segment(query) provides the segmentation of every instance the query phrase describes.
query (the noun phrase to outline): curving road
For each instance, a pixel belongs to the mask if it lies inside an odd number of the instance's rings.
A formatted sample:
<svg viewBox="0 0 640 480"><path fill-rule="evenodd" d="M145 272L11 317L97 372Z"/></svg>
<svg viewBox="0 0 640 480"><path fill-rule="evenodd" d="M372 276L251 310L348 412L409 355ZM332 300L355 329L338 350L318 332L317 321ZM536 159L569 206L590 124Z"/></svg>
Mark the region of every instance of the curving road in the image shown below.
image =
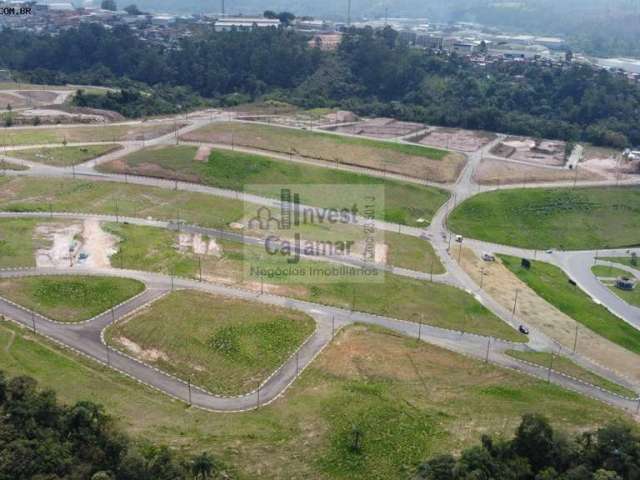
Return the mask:
<svg viewBox="0 0 640 480"><path fill-rule="evenodd" d="M121 306L81 325L57 324L0 299L0 313L32 329L35 318L37 331L62 344L110 366L166 394L205 409L219 411L241 411L265 405L280 396L297 376L329 342L337 329L355 322L381 326L443 347L456 352L487 360L496 364L545 379L635 413L640 404L635 400L626 399L566 376L517 360L504 354L507 349L524 349L549 350L555 343L536 330L531 332L529 345L516 345L479 336L358 312L351 312L336 308L219 285L143 272L109 269L89 269L77 267L72 269L42 269L2 271L0 277L34 275L80 274L122 276L143 281L147 287L144 293ZM267 380L255 391L240 397L220 397L186 383L105 346L100 333L111 323L160 298L173 288L193 289L296 309L311 315L316 321L317 328L311 338ZM494 313L515 328L510 313L479 288L450 255L451 232L447 229L446 220L449 213L457 204L480 192L495 190L499 187L483 187L474 183L473 175L481 160L500 139L500 135L495 141L468 156L468 161L456 183L445 188L452 190L452 198L441 207L427 229L405 227L385 222L377 222L379 228L410 235L429 238L448 273L433 279L465 289ZM79 177L100 181L124 182L197 192L229 198L238 198L260 204L277 206L275 200L213 187L128 175L116 175L97 172L95 166L116 159L148 146L174 143L179 136L212 122L232 119L233 115L206 112L192 116L187 125L178 131L148 141L122 142L123 149L70 169L52 167L6 157L31 168L27 171L10 174L52 177ZM562 266L589 293L631 323L636 325L632 312L611 297L615 297L607 288L600 289L588 279L585 270L585 261L592 252L564 252L551 255L540 253L540 258ZM478 249L530 256L534 252L467 240L466 244ZM588 359L578 358L580 362L608 379L629 387L636 387L614 373L590 363ZM126 219L132 223L172 228L178 227L170 222ZM194 233L211 233L215 230L185 225L177 228L192 229ZM573 182L529 185L530 189L542 186L573 186ZM394 273L420 278L417 273L394 268ZM313 160L289 157L288 161L315 164ZM580 185L609 185L615 182L580 182ZM638 184L634 181L616 182L616 184ZM499 188L522 188L521 184ZM380 174L357 168L370 174ZM110 216L95 215L103 219ZM231 233L214 231L223 235Z"/></svg>

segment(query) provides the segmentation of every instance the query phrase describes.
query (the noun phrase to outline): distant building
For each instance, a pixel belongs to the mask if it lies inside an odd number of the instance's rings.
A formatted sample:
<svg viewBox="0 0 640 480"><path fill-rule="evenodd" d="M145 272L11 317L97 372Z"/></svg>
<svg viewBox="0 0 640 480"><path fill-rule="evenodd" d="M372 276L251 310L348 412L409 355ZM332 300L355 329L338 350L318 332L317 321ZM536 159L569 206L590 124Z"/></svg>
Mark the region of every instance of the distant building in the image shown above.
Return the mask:
<svg viewBox="0 0 640 480"><path fill-rule="evenodd" d="M263 28L276 27L280 26L280 19L270 19L259 17L226 17L215 20L214 29L217 31L226 31L234 29L249 28L247 29L258 28Z"/></svg>
<svg viewBox="0 0 640 480"><path fill-rule="evenodd" d="M318 48L324 51L332 51L337 49L340 44L342 40L342 33L330 33L324 34L317 34L309 41L309 45L313 48Z"/></svg>
<svg viewBox="0 0 640 480"><path fill-rule="evenodd" d="M444 39L442 36L438 36L429 34L418 34L415 42L416 46L418 46L433 50L442 50L444 45Z"/></svg>

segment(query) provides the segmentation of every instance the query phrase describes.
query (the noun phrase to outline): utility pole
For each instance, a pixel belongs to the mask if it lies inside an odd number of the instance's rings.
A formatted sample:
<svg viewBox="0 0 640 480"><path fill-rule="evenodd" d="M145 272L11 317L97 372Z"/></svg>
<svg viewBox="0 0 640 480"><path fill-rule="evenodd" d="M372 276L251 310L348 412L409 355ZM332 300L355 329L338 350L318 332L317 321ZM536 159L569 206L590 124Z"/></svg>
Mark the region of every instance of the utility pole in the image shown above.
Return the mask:
<svg viewBox="0 0 640 480"><path fill-rule="evenodd" d="M189 374L188 381L188 403L190 407L192 404L192 398L191 377Z"/></svg>
<svg viewBox="0 0 640 480"><path fill-rule="evenodd" d="M550 383L550 379L553 366L554 356L554 352L551 352L551 357L548 371L548 375L547 382Z"/></svg>
<svg viewBox="0 0 640 480"><path fill-rule="evenodd" d="M482 291L483 285L484 275L485 275L484 271L485 271L484 267L482 267L481 270L480 288Z"/></svg>
<svg viewBox="0 0 640 480"><path fill-rule="evenodd" d="M225 0L222 0L221 3L221 10L222 16L225 16Z"/></svg>
<svg viewBox="0 0 640 480"><path fill-rule="evenodd" d="M490 350L491 338L490 336L487 343L487 346L485 358L485 363L488 363L489 359Z"/></svg>
<svg viewBox="0 0 640 480"><path fill-rule="evenodd" d="M348 4L347 19L347 27L350 27L351 25L351 0L348 0Z"/></svg>
<svg viewBox="0 0 640 480"><path fill-rule="evenodd" d="M576 353L578 337L579 328L579 324L580 323L576 322L576 327L574 340L573 349L573 353Z"/></svg>
<svg viewBox="0 0 640 480"><path fill-rule="evenodd" d="M516 289L514 304L512 312L512 321L515 316L517 305L518 296L519 292L519 289Z"/></svg>

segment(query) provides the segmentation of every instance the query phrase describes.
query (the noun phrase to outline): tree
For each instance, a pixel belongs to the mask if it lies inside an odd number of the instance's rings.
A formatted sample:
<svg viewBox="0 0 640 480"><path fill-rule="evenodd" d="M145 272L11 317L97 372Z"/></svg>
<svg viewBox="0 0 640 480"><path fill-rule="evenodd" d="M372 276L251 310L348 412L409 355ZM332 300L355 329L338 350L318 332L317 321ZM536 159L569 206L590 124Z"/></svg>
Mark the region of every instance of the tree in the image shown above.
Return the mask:
<svg viewBox="0 0 640 480"><path fill-rule="evenodd" d="M567 63L571 63L573 60L574 55L572 49L571 51L570 49L565 52L565 60Z"/></svg>
<svg viewBox="0 0 640 480"><path fill-rule="evenodd" d="M523 416L522 421L516 432L514 442L514 449L517 454L528 459L535 473L546 467L551 466L550 461L552 457L555 444L553 436L553 431L547 420L540 415L534 414L528 414Z"/></svg>
<svg viewBox="0 0 640 480"><path fill-rule="evenodd" d="M288 26L296 19L295 15L290 12L284 11L279 13L277 17L283 25Z"/></svg>
<svg viewBox="0 0 640 480"><path fill-rule="evenodd" d="M278 18L278 14L275 11L271 10L265 10L263 14L263 17L269 19L274 19Z"/></svg>
<svg viewBox="0 0 640 480"><path fill-rule="evenodd" d="M101 7L101 9L106 10L113 11L117 11L117 5L115 0L102 0Z"/></svg>
<svg viewBox="0 0 640 480"><path fill-rule="evenodd" d="M143 12L139 10L139 9L136 4L132 4L124 8L124 11L128 13L130 15L136 16L143 15Z"/></svg>
<svg viewBox="0 0 640 480"><path fill-rule="evenodd" d="M213 458L211 457L205 452L197 456L192 460L192 464L191 468L192 472L196 479L200 478L205 480L215 473L215 464Z"/></svg>

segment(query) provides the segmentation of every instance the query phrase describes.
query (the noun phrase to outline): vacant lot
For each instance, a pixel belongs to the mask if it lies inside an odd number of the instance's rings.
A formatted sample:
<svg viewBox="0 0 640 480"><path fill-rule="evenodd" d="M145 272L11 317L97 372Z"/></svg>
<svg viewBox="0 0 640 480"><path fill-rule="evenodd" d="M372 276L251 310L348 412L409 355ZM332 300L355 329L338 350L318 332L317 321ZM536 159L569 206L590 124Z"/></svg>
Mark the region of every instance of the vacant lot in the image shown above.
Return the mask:
<svg viewBox="0 0 640 480"><path fill-rule="evenodd" d="M10 375L28 374L39 380L44 387L57 389L62 401L69 403L84 399L99 402L129 433L142 440L161 443L181 451L197 453L208 451L233 467L232 472L239 478L387 479L411 477L416 466L431 455L459 450L477 442L482 434L510 436L519 423L521 414L532 412L544 414L559 428L580 432L617 419L631 423L629 418L599 402L508 370L502 370L438 348L384 332L356 327L341 333L280 399L261 410L238 414L214 414L191 409L112 371L34 338L26 332L5 323L0 325L0 365ZM363 431L364 455L355 455L347 448L354 425Z"/></svg>
<svg viewBox="0 0 640 480"><path fill-rule="evenodd" d="M48 244L44 239L40 240L36 239L35 230L36 226L47 222L33 219L2 219L0 222L0 268L30 267L35 266L35 253L38 248L42 248Z"/></svg>
<svg viewBox="0 0 640 480"><path fill-rule="evenodd" d="M521 266L520 259L514 257L500 256L505 266L514 273L540 296L566 314L601 336L635 353L640 353L640 331L609 312L605 307L596 304L583 291L569 283L568 278L559 268L543 262L533 261L530 269L526 269Z"/></svg>
<svg viewBox="0 0 640 480"><path fill-rule="evenodd" d="M10 152L10 156L26 160L42 163L49 165L62 167L76 165L122 148L118 145L90 145L92 146L74 147L37 148L35 149L19 150Z"/></svg>
<svg viewBox="0 0 640 480"><path fill-rule="evenodd" d="M56 276L54 277L29 277L0 280L0 295L31 310L38 312L46 317L56 321L74 323L89 319L109 309L138 294L144 290L144 285L137 281L128 279L79 276Z"/></svg>
<svg viewBox="0 0 640 480"><path fill-rule="evenodd" d="M475 152L495 139L496 135L492 133L480 131L446 128L435 128L431 127L427 133L418 136L411 140L417 143L443 148L450 149L449 148L466 152Z"/></svg>
<svg viewBox="0 0 640 480"><path fill-rule="evenodd" d="M306 315L296 311L190 291L182 291L173 293L157 302L137 316L115 325L108 330L108 338L110 343L144 361L185 380L191 379L193 383L217 394L236 395L252 391L283 363L314 330L314 321Z"/></svg>
<svg viewBox="0 0 640 480"><path fill-rule="evenodd" d="M448 198L446 191L409 183L378 178L365 175L271 159L262 156L215 149L203 160L197 159L198 149L192 146L174 146L149 149L136 152L124 158L99 167L104 172L129 173L195 182L222 188L248 192L278 198L280 193L278 185L385 185L385 212L378 212L380 219L407 225L425 225ZM313 194L308 198L304 197L303 203L324 207L333 207L335 199Z"/></svg>
<svg viewBox="0 0 640 480"><path fill-rule="evenodd" d="M512 357L545 367L550 368L554 371L568 375L617 394L631 398L637 398L637 393L624 387L610 381L580 366L571 360L565 357L556 355L546 352L535 352L531 351L525 352L513 350L505 352Z"/></svg>
<svg viewBox="0 0 640 480"><path fill-rule="evenodd" d="M382 283L354 283L353 278L347 275L331 277L325 283L313 282L313 277L303 279L272 276L263 277L264 291L318 303L414 321L421 321L427 324L518 341L527 340L488 311L470 295L453 287L416 280L387 273ZM240 284L245 287L259 291L261 287L261 278L247 274L245 260L250 256L253 263L269 269L286 268L286 258L279 256L267 256L262 249L227 241L216 241L220 249L219 255L196 255L190 252L178 253L176 249L177 239L175 233L153 228L144 228L127 225L110 225L106 229L123 239L118 253L111 258L112 264L117 267L154 271L189 276L196 279L199 275L199 266L202 266L203 279L230 284ZM331 264L303 260L296 266L297 270L327 267Z"/></svg>
<svg viewBox="0 0 640 480"><path fill-rule="evenodd" d="M579 168L575 171L564 169L553 169L499 160L489 159L483 159L474 174L474 179L479 183L483 185L501 185L524 184L547 182L571 182L577 179L578 181L595 180L604 180L605 177L593 171L583 168Z"/></svg>
<svg viewBox="0 0 640 480"><path fill-rule="evenodd" d="M242 217L244 210L240 201L203 194L117 183L61 180L38 178L0 178L0 211L34 211L49 212L49 205L53 211L116 214L125 216L144 217L150 216L156 218L170 220L180 219L210 227L224 227Z"/></svg>
<svg viewBox="0 0 640 480"><path fill-rule="evenodd" d="M449 226L456 232L472 238L531 249L557 248L567 250L625 247L640 244L640 187L605 188L554 189L531 189L496 191L475 196L458 207L449 218Z"/></svg>
<svg viewBox="0 0 640 480"><path fill-rule="evenodd" d="M182 126L181 124L167 123L157 123L153 124L121 125L68 127L42 128L0 128L0 146L36 145L43 144L56 144L66 142L72 143L89 142L111 142L133 140L144 140L158 137L174 131Z"/></svg>
<svg viewBox="0 0 640 480"><path fill-rule="evenodd" d="M260 125L237 123L217 123L187 134L183 138L187 140L243 146L284 154L293 154L339 164L353 165L396 173L422 179L445 183L452 182L456 179L465 162L464 158L460 155L427 147L359 138L341 136L323 133Z"/></svg>

